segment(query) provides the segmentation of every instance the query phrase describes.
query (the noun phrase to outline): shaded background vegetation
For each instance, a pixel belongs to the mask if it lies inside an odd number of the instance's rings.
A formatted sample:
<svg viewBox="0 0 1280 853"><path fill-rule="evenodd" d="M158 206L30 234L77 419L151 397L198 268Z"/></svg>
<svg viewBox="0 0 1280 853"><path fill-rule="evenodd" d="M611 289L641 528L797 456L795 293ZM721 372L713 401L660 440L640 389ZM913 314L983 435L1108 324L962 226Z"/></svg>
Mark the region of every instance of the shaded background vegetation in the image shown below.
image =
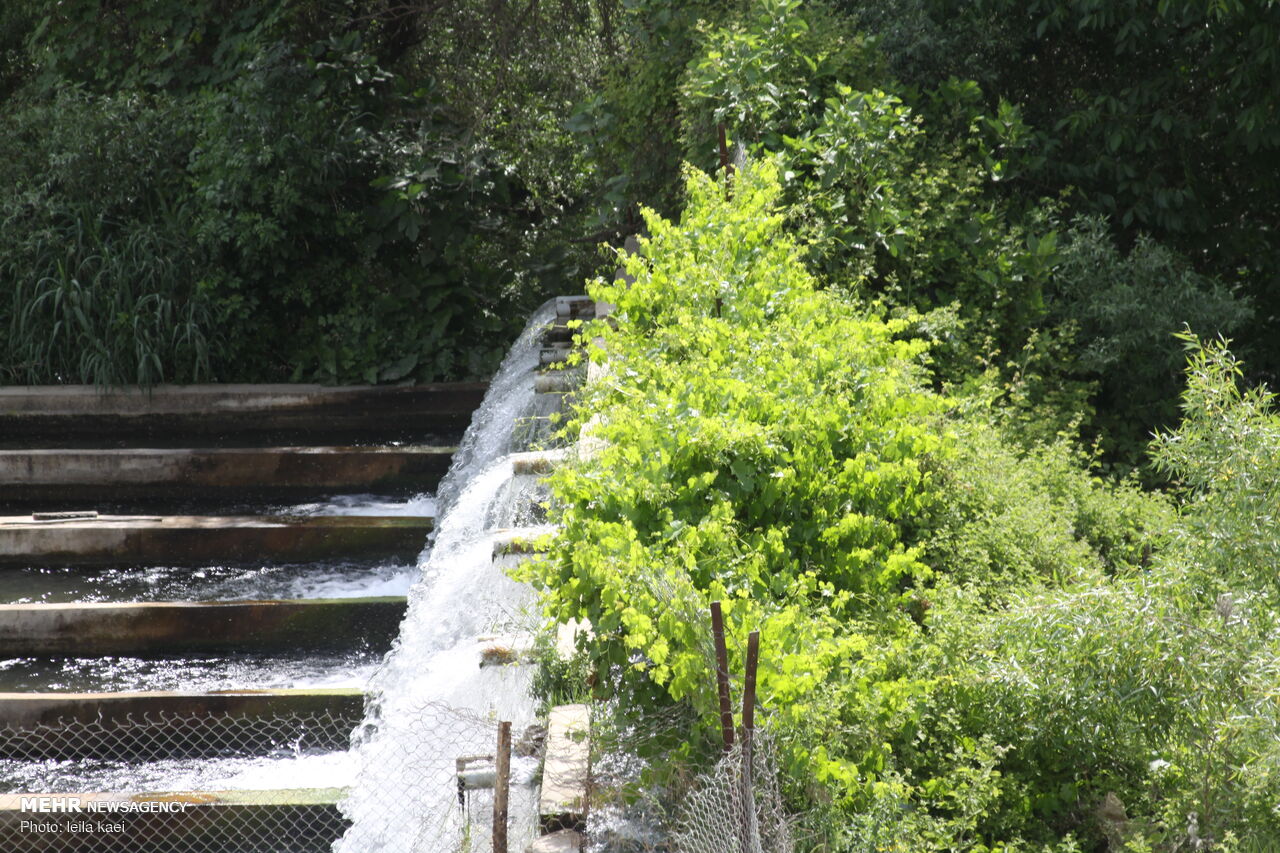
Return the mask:
<svg viewBox="0 0 1280 853"><path fill-rule="evenodd" d="M532 16L473 4L310 2L72 2L10 2L0 14L0 95L5 113L0 138L0 325L6 338L0 381L118 383L208 380L403 381L486 375L531 304L583 277L593 248L577 239L584 201L583 167L561 124L603 60L602 37L587 3L542 3Z"/></svg>
<svg viewBox="0 0 1280 853"><path fill-rule="evenodd" d="M1067 411L1121 468L1137 463L1149 432L1175 417L1179 354L1170 334L1183 326L1233 335L1258 379L1274 378L1279 363L1276 240L1280 129L1276 89L1280 12L1269 2L1118 4L1100 0L825 2L778 0L378 0L227 0L19 3L0 10L0 326L5 336L0 381L117 383L208 380L420 381L485 375L528 307L595 270L595 244L640 230L638 205L678 212L680 163L715 164L717 124L753 155L782 151L793 163L787 191L814 270L833 288L859 281L891 304L925 311L947 383L995 368L1009 381L1011 395L1047 424Z"/></svg>

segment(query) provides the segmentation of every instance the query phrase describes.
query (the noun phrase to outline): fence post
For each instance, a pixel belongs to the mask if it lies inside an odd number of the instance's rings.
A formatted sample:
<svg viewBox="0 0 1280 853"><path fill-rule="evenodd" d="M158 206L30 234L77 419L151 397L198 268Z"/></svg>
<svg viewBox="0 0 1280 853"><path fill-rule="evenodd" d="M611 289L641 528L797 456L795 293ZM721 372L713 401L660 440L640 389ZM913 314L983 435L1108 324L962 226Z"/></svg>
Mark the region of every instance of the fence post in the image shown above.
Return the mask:
<svg viewBox="0 0 1280 853"><path fill-rule="evenodd" d="M754 715L759 648L759 630L749 633L743 696L742 775L744 818L743 831L744 853L756 853L759 849L759 829L753 789Z"/></svg>
<svg viewBox="0 0 1280 853"><path fill-rule="evenodd" d="M510 721L501 721L498 726L497 743L495 758L494 808L493 817L493 853L508 853L508 802L510 773L511 725Z"/></svg>
<svg viewBox="0 0 1280 853"><path fill-rule="evenodd" d="M729 687L727 653L722 612L720 601L713 601L711 605L713 637L716 660L716 676L723 744L726 753L732 748L734 739L734 730Z"/></svg>

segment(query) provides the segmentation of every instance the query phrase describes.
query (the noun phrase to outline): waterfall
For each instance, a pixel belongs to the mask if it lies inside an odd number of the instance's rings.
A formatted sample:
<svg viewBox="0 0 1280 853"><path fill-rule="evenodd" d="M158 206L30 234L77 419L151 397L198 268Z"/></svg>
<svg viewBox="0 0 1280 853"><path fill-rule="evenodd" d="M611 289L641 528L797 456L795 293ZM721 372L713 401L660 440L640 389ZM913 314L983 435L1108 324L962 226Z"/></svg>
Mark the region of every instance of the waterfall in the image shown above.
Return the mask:
<svg viewBox="0 0 1280 853"><path fill-rule="evenodd" d="M468 833L476 832L475 849L486 849L488 828L482 814L470 815L458 790L456 759L471 754L493 753L494 723L509 719L517 738L533 718L529 665L482 666L483 655L519 649L535 623L533 591L507 577L509 559L494 559L494 546L504 528L532 524L538 478L514 475L511 455L525 449L530 436L543 434L534 383L542 331L555 315L554 299L536 311L501 365L437 492L437 525L432 542L422 558L399 639L371 681L367 718L352 742L360 772L342 807L353 826L333 848L340 853L450 853L468 848ZM536 813L531 780L537 768L532 758L512 759L512 815Z"/></svg>

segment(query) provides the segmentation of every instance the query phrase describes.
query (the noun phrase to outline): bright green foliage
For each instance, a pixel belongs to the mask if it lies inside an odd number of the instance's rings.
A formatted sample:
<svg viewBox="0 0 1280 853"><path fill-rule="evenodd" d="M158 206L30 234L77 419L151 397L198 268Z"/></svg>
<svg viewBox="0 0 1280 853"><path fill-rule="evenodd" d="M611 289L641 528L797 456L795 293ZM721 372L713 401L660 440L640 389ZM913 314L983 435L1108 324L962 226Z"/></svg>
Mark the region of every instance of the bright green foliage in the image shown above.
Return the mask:
<svg viewBox="0 0 1280 853"><path fill-rule="evenodd" d="M528 569L555 620L588 618L594 689L638 713L679 705L702 715L686 746L663 755L664 784L673 785L715 732L707 605L724 600L734 672L747 630L761 630L760 704L783 751L787 793L806 827L833 850L1177 850L1207 839L1219 849L1263 850L1280 838L1273 807L1280 792L1280 711L1273 699L1280 649L1274 639L1278 435L1269 397L1236 389L1234 362L1218 347L1194 354L1183 426L1159 442L1159 464L1189 486L1187 505L1177 515L1165 500L1094 476L1091 459L1061 437L1038 443L1002 409L1006 396L976 382L951 401L927 389L917 318L894 320L816 285L786 234L777 167L767 162L739 175L727 200L723 184L691 171L687 209L678 226L652 214L640 256L624 258L635 284L592 284L593 296L618 305L611 317L582 330L603 370L571 426L589 452L551 476L554 520L562 525L549 557Z"/></svg>
<svg viewBox="0 0 1280 853"><path fill-rule="evenodd" d="M879 59L845 23L821 5L806 4L799 0L762 0L747 7L747 21L730 20L708 30L681 83L681 122L686 155L692 163L710 168L717 143L715 129L722 122L732 129L732 140L751 148L759 144L770 150L781 150L784 135L797 136L809 130L813 120L812 107L834 94L838 85L870 86L879 76Z"/></svg>
<svg viewBox="0 0 1280 853"><path fill-rule="evenodd" d="M898 98L880 91L858 92L843 86L826 104L822 119L809 136L789 141L800 179L796 191L798 214L804 218L817 261L835 281L864 281L898 302L924 310L955 302L963 314L978 321L973 333L989 333L1000 348L1014 351L1024 342L1027 328L1044 317L1043 289L1055 259L1056 235L1052 230L1030 230L1018 224L986 190L1004 172L1003 162L992 160L979 135L972 145L931 145L917 116Z"/></svg>
<svg viewBox="0 0 1280 853"><path fill-rule="evenodd" d="M1170 517L1162 502L1140 493L1132 484L1118 488L1090 474L1088 457L1062 438L1025 449L1010 438L1009 430L987 422L980 412L968 412L956 424L955 454L943 464L938 479L948 498L938 503L925 522L928 562L953 580L989 597L1005 597L1039 581L1066 584L1099 579L1109 574L1122 574L1146 564Z"/></svg>
<svg viewBox="0 0 1280 853"><path fill-rule="evenodd" d="M803 694L842 658L838 620L895 612L907 589L929 576L916 548L906 546L904 528L934 500L930 460L943 451L945 439L931 426L944 402L918 387L922 343L894 340L905 325L851 307L817 289L782 230L773 170L767 166L736 184L732 203L709 177L691 174L689 207L679 226L651 215L643 256L627 262L639 280L631 289L594 283L594 296L618 304L616 330L600 323L610 372L583 414L598 414L590 434L609 443L588 461L553 476L557 520L564 528L554 558L538 572L557 616L591 619L601 667L618 666L625 682L642 671L673 698L691 697L705 709L709 698L704 606L721 597L735 634L761 621L771 661L762 675L763 695Z"/></svg>
<svg viewBox="0 0 1280 853"><path fill-rule="evenodd" d="M592 284L593 296L619 306L609 319L583 330L606 369L574 421L591 454L552 475L554 520L562 526L550 557L529 569L554 619L589 618L596 688L637 708L684 702L701 711L709 732L715 715L706 609L710 600L724 600L736 671L742 636L756 626L762 633L761 700L785 748L790 795L836 846L902 842L907 850L977 849L980 844L1061 841L1098 796L1139 790L1153 748L1176 716L1153 696L1149 718L1119 701L1128 675L1071 698L1047 681L1044 693L1002 689L982 668L1022 656L1024 669L1037 667L1035 633L1020 614L1041 612L1036 596L1076 595L1085 583L1120 583L1147 565L1169 522L1167 508L1129 487L1116 489L1090 476L1083 458L1064 441L1021 451L970 402L959 408L923 387L922 343L899 339L908 326L817 288L784 231L775 166L764 164L737 178L729 201L721 184L693 171L688 204L679 226L650 214L641 256L625 259L634 285ZM1061 679L1088 678L1099 654L1069 644L1070 626L1054 623ZM1103 634L1084 637L1136 672L1152 662ZM1083 715L1068 759L1054 752L1053 727L1076 710ZM1089 734L1105 715L1123 729L1122 754ZM1090 823L1074 832L1091 840L1102 831Z"/></svg>
<svg viewBox="0 0 1280 853"><path fill-rule="evenodd" d="M1214 58L1196 55L1195 62L1226 62L1226 46L1244 41L1257 47L1229 76L1258 104L1271 96L1258 86L1269 55L1256 38L1270 27L1271 8L1243 35L1247 7L1210 11L1161 6L1158 23L1136 21L1142 14L1086 2L1031 5L1055 21L1036 34L1034 15L1001 2L958 4L927 0L876 3L781 0L694 4L647 0L626 5L621 20L630 45L614 86L587 100L571 125L582 133L608 180L609 207L620 212L637 199L666 213L676 210L677 153L704 169L716 165L715 123L756 156L787 155L786 196L807 261L828 287L861 286L893 306L931 315L930 325L948 325L933 351L941 382L962 383L994 366L1009 391L1048 423L1037 434L1050 437L1068 423L1101 443L1108 463L1124 471L1139 465L1148 432L1173 414L1179 355L1168 334L1188 322L1204 333L1243 331L1250 315L1245 290L1264 308L1271 298L1260 283L1238 290L1196 270L1210 267L1232 282L1240 270L1266 264L1268 248L1256 244L1266 215L1239 214L1259 226L1222 226L1254 247L1243 255L1224 241L1208 247L1159 217L1126 216L1115 193L1130 190L1190 216L1193 203L1172 198L1180 193L1253 194L1252 165L1207 170L1185 158L1216 162L1189 118L1167 132L1153 124L1150 134L1181 137L1188 147L1169 161L1160 145L1135 141L1111 153L1101 124L1071 130L1057 124L1098 79L1122 78L1100 95L1123 105L1117 121L1143 123L1150 115L1125 106L1148 82L1097 45L1114 36L1159 78L1163 114L1219 97L1208 74L1175 81L1164 79L1170 57L1139 34L1162 31L1174 20L1202 20L1203 31L1174 35L1177 56L1192 42L1212 46ZM1110 196L1094 192L1097 181L1063 169L1117 169ZM1136 229L1152 228L1194 254L1179 255ZM1265 158L1267 124L1252 111L1258 155ZM1038 45L1090 43L1088 50L1040 53ZM1074 221L1070 212L1104 210L1112 218ZM1219 102L1212 127L1231 118ZM1165 188L1140 187L1149 176Z"/></svg>
<svg viewBox="0 0 1280 853"><path fill-rule="evenodd" d="M1276 569L1280 562L1280 414L1275 409L1273 394L1260 388L1244 391L1239 387L1240 365L1221 341L1203 346L1189 333L1182 336L1190 352L1187 387L1182 400L1184 418L1176 429L1159 435L1152 446L1157 465L1186 489L1188 502L1184 513L1187 558L1198 568L1209 591L1264 593L1272 602L1280 598Z"/></svg>

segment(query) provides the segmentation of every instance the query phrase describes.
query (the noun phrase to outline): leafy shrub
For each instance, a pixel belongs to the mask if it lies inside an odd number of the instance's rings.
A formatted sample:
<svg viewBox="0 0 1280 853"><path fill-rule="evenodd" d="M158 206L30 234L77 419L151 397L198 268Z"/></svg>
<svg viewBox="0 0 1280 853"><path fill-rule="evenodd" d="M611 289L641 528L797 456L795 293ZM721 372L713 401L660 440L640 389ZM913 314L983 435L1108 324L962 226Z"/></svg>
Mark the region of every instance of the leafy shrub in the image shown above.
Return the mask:
<svg viewBox="0 0 1280 853"><path fill-rule="evenodd" d="M3 381L122 383L208 379L224 349L216 309L198 277L199 258L185 232L180 214L169 207L189 141L181 107L164 98L122 95L98 98L73 89L62 89L47 103L37 103L15 112L0 139L0 306L6 344Z"/></svg>
<svg viewBox="0 0 1280 853"><path fill-rule="evenodd" d="M750 4L739 14L706 26L703 39L680 84L681 125L686 159L710 170L717 144L716 127L721 121L734 130L734 140L748 147L762 146L769 150L782 150L784 136L801 136L810 130L815 119L814 106L834 94L837 85L869 86L879 79L879 58L845 22L822 3L804 3L799 0L761 0Z"/></svg>
<svg viewBox="0 0 1280 853"><path fill-rule="evenodd" d="M1253 314L1249 302L1220 282L1195 272L1185 260L1145 235L1140 237L1126 256L1117 249L1105 222L1097 216L1077 218L1065 233L1049 289L1048 322L1073 329L1076 344L1072 369L1099 381L1099 427L1114 441L1124 445L1123 455L1133 460L1156 428L1169 425L1176 419L1176 402L1185 359L1173 335L1189 324L1199 335L1229 334L1243 327Z"/></svg>
<svg viewBox="0 0 1280 853"><path fill-rule="evenodd" d="M1190 332L1180 336L1189 351L1188 383L1182 398L1183 419L1176 429L1159 434L1152 445L1156 464L1183 488L1185 497L1183 545L1184 559L1195 568L1206 593L1243 591L1266 595L1272 602L1280 592L1274 571L1280 557L1280 526L1275 523L1280 505L1280 414L1275 411L1274 394L1263 388L1240 389L1241 366L1222 340L1203 345Z"/></svg>
<svg viewBox="0 0 1280 853"><path fill-rule="evenodd" d="M379 9L368 15L343 2L221 3L122 2L105 9L90 0L71 0L48 10L22 5L9 17L29 27L1 138L0 320L8 330L6 380L30 382L282 381L384 382L484 376L494 367L513 329L551 285L585 268L587 251L564 246L582 186L572 180L552 181L545 151L519 159L484 143L461 110L445 109L430 74L403 60L415 80L393 75L378 57L404 57L418 13ZM56 325L75 300L74 328Z"/></svg>
<svg viewBox="0 0 1280 853"><path fill-rule="evenodd" d="M927 561L955 582L971 586L987 595L1015 594L1037 582L1060 584L1098 580L1109 574L1126 573L1148 563L1170 521L1168 507L1156 496L1142 494L1132 483L1118 487L1090 473L1090 458L1065 439L1024 449L1001 426L988 422L979 412L970 412L955 422L955 453L940 465L939 482L946 494L924 523Z"/></svg>
<svg viewBox="0 0 1280 853"><path fill-rule="evenodd" d="M930 459L946 444L928 425L945 403L919 387L922 343L894 340L905 325L845 304L818 289L781 231L775 172L767 166L739 183L730 203L713 180L697 172L690 175L690 203L679 226L652 215L642 257L626 261L638 280L631 289L594 282L593 295L616 304L617 329L601 324L612 378L602 384L580 418L600 414L592 434L609 444L585 463L557 472L552 479L556 520L563 528L552 560L536 569L536 581L548 591L553 615L592 621L597 665L643 693L649 680L674 700L689 697L705 710L710 696L701 613L710 599L725 599L727 618L736 629L761 621L773 661L762 674L762 692L770 696L822 681L823 666L837 666L839 621L869 612L896 612L905 590L929 573L915 548L905 545L904 525L934 499Z"/></svg>

